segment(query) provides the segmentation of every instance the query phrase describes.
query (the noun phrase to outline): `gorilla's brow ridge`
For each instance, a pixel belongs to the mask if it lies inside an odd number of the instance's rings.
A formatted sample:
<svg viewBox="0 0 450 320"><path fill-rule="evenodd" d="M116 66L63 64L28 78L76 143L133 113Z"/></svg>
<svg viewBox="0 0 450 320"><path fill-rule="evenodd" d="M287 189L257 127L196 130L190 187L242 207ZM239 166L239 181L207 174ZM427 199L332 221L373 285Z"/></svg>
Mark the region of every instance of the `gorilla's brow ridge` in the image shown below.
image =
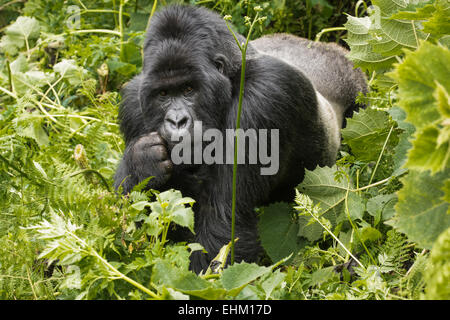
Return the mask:
<svg viewBox="0 0 450 320"><path fill-rule="evenodd" d="M151 90L166 89L175 88L179 88L186 85L191 85L198 80L193 75L190 69L178 69L174 70L167 70L155 73L157 81L152 82Z"/></svg>

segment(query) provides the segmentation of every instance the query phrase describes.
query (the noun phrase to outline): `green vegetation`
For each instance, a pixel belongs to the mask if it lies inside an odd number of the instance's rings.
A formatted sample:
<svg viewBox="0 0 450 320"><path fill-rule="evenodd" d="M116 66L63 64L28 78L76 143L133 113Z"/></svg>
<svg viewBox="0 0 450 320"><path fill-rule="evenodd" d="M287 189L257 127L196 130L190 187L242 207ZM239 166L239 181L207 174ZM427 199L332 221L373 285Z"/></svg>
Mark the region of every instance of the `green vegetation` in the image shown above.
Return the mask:
<svg viewBox="0 0 450 320"><path fill-rule="evenodd" d="M168 242L169 227L183 226L194 229L193 199L184 197L179 191L143 191L143 182L127 197L116 195L112 189L113 176L124 147L116 120L121 86L142 68L141 51L145 30L155 9L173 1L131 0L60 1L52 0L6 1L0 8L0 299L432 299L450 299L450 79L450 3L445 0L403 1L376 0L367 2L313 0L267 1L184 1L192 4L203 5L231 17L237 32L248 34L248 22L260 17L251 34L252 38L275 32L287 32L313 39L346 43L350 49L349 57L367 73L371 90L366 97L358 97L369 107L354 114L342 131L343 143L336 166L307 171L292 203L276 203L258 209L260 238L267 255L258 264L241 262L226 267L222 265L199 276L188 270L190 252L203 249L199 244ZM221 262L231 249L226 245L216 259ZM253 8L260 5L257 17Z"/></svg>

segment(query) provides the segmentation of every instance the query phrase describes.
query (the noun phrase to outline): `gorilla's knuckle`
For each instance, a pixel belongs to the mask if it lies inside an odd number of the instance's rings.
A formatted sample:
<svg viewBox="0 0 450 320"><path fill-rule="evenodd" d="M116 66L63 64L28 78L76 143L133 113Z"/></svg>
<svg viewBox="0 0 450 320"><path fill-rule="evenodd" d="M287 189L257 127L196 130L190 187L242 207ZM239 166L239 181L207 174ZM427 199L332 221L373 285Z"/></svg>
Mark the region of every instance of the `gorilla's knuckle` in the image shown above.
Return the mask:
<svg viewBox="0 0 450 320"><path fill-rule="evenodd" d="M169 173L171 173L173 170L173 164L171 160L166 160L161 162L160 161L159 168L163 171Z"/></svg>

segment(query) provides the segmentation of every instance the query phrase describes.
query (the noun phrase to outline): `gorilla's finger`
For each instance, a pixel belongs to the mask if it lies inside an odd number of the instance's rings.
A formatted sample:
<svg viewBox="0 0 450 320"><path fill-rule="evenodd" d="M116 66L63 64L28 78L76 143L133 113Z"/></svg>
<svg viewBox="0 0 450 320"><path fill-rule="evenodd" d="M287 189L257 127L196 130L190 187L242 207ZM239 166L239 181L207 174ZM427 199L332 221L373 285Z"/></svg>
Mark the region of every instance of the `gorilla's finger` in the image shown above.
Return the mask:
<svg viewBox="0 0 450 320"><path fill-rule="evenodd" d="M171 160L165 160L167 161L163 161L158 164L160 170L163 171L164 171L170 174L173 170L173 164Z"/></svg>

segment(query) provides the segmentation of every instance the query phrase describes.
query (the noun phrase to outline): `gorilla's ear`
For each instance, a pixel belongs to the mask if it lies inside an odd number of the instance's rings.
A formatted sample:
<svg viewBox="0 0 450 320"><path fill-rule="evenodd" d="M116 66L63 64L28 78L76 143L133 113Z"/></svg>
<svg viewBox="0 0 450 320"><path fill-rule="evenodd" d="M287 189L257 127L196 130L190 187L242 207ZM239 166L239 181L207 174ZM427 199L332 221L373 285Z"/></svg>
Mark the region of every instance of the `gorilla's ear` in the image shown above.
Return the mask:
<svg viewBox="0 0 450 320"><path fill-rule="evenodd" d="M214 58L214 63L216 67L219 72L225 75L227 75L229 70L229 60L222 54L216 54Z"/></svg>

